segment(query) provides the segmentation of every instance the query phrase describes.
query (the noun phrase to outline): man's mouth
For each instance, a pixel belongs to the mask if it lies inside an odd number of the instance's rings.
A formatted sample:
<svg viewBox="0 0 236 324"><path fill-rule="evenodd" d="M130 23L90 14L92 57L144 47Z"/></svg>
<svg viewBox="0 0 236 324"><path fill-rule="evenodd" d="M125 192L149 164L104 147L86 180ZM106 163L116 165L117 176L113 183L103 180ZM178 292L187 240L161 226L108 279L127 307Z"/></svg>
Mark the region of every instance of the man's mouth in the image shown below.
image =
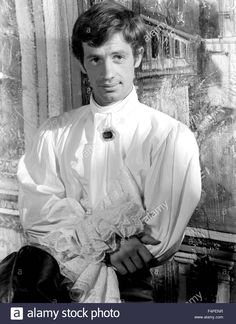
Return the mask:
<svg viewBox="0 0 236 324"><path fill-rule="evenodd" d="M101 87L106 90L111 90L111 91L115 89L120 83L113 83L111 84L103 84L99 87Z"/></svg>

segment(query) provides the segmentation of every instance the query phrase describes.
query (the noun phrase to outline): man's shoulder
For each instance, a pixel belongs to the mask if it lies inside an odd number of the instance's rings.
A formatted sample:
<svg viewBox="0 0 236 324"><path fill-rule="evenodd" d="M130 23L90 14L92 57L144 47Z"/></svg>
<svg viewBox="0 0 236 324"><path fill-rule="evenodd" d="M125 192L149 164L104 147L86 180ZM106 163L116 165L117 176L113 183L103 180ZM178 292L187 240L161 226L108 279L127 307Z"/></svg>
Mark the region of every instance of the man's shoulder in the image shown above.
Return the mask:
<svg viewBox="0 0 236 324"><path fill-rule="evenodd" d="M139 108L140 113L139 114L140 123L148 125L150 130L149 134L152 134L153 137L164 141L169 136L173 136L183 140L186 144L189 140L191 143L195 141L195 137L193 133L186 124L172 117L165 113L148 106L144 104L140 103Z"/></svg>
<svg viewBox="0 0 236 324"><path fill-rule="evenodd" d="M139 117L142 122L144 122L144 120L152 125L152 127L157 128L161 127L162 128L174 128L178 126L178 124L182 124L182 123L169 115L165 113L146 105L142 103L140 103L139 108Z"/></svg>

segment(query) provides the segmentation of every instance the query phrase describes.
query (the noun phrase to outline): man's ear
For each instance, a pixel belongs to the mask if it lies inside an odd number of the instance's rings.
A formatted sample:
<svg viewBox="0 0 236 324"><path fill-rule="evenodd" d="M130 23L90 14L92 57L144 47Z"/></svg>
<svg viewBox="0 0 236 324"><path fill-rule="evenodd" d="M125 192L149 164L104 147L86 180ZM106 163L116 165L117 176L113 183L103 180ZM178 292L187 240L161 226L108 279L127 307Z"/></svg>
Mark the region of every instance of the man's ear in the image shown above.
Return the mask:
<svg viewBox="0 0 236 324"><path fill-rule="evenodd" d="M142 47L141 47L137 50L135 58L135 62L134 66L135 68L139 67L139 66L141 63L143 56L144 52L144 48Z"/></svg>
<svg viewBox="0 0 236 324"><path fill-rule="evenodd" d="M79 65L79 66L81 70L84 74L87 74L87 72L82 62L80 60L78 61Z"/></svg>

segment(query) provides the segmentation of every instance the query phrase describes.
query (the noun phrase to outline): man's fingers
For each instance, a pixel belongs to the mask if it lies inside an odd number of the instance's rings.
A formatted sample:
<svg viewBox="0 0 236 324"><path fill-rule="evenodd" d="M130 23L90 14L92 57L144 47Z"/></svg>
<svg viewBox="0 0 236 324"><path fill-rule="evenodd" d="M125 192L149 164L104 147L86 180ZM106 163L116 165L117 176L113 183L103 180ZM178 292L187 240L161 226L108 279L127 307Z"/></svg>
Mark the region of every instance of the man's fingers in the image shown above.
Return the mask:
<svg viewBox="0 0 236 324"><path fill-rule="evenodd" d="M117 272L118 272L122 275L123 275L127 274L127 270L126 268L122 263L118 262L114 262L112 265L116 268Z"/></svg>
<svg viewBox="0 0 236 324"><path fill-rule="evenodd" d="M126 268L127 269L129 273L134 273L137 269L133 262L132 262L130 258L128 258L124 260L123 263Z"/></svg>
<svg viewBox="0 0 236 324"><path fill-rule="evenodd" d="M136 254L134 255L130 258L134 265L135 265L136 269L137 270L142 269L145 265L142 259L138 253L134 253Z"/></svg>
<svg viewBox="0 0 236 324"><path fill-rule="evenodd" d="M138 251L138 253L143 261L146 265L153 259L153 256L149 251L143 244L142 247L141 245Z"/></svg>
<svg viewBox="0 0 236 324"><path fill-rule="evenodd" d="M124 241L124 242L120 247L119 251L114 253L110 254L110 262L113 267L117 269L117 271L122 275L129 273L133 273L138 270L143 268L148 265L148 264L153 258L152 254L149 251L144 244L159 244L160 242L156 240L149 235L145 234L139 238L135 236L128 239Z"/></svg>
<svg viewBox="0 0 236 324"><path fill-rule="evenodd" d="M139 237L140 241L144 244L151 245L157 245L161 243L161 241L154 239L151 235L147 234L142 235L144 236Z"/></svg>

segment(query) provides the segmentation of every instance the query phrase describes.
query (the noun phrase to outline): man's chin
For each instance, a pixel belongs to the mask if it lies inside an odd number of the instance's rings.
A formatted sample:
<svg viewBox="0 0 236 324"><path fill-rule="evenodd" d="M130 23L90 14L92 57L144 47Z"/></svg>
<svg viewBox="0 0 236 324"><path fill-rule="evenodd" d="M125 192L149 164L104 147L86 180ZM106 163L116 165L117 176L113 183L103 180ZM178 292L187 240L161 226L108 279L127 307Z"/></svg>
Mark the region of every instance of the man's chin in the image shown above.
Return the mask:
<svg viewBox="0 0 236 324"><path fill-rule="evenodd" d="M95 99L98 104L102 106L105 106L113 104L124 99L124 98L125 97L120 94L113 92L108 92L103 95L98 97L98 99L95 95Z"/></svg>

